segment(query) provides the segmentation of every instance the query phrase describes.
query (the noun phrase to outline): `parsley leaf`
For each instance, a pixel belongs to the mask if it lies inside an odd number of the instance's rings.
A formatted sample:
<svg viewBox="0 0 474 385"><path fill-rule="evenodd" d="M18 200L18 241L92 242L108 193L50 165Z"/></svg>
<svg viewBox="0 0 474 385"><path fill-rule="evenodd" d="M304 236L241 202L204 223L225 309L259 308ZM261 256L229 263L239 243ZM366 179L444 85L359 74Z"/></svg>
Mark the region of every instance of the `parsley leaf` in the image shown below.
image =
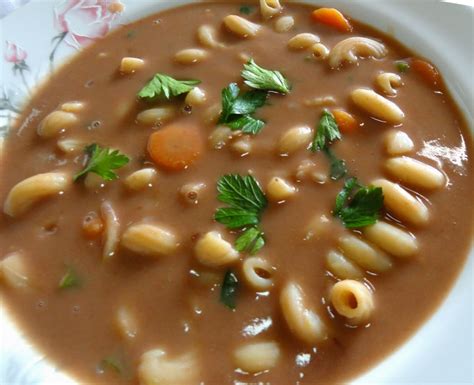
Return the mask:
<svg viewBox="0 0 474 385"><path fill-rule="evenodd" d="M189 92L197 85L202 82L199 80L177 80L167 75L158 73L141 89L137 96L142 99L151 100L161 96L169 100L171 97L175 97Z"/></svg>
<svg viewBox="0 0 474 385"><path fill-rule="evenodd" d="M400 73L407 73L410 68L410 64L409 66L408 62L400 60L395 62L395 65L397 69Z"/></svg>
<svg viewBox="0 0 474 385"><path fill-rule="evenodd" d="M336 199L336 204L334 214L339 217L347 228L358 228L368 226L374 224L378 219L381 208L382 210L384 198L382 188L371 186L366 187L359 184L356 178L352 178L347 180L342 191L338 195ZM357 189L358 190L353 196L353 192Z"/></svg>
<svg viewBox="0 0 474 385"><path fill-rule="evenodd" d="M61 279L58 286L60 290L65 289L76 288L81 286L81 280L76 271L71 267L69 267L67 271Z"/></svg>
<svg viewBox="0 0 474 385"><path fill-rule="evenodd" d="M239 11L241 14L250 15L253 11L253 7L249 5L242 5L239 10Z"/></svg>
<svg viewBox="0 0 474 385"><path fill-rule="evenodd" d="M242 233L236 241L235 244L236 249L240 252L247 252L252 255L256 253L263 247L265 243L264 234L257 226L248 228L244 233Z"/></svg>
<svg viewBox="0 0 474 385"><path fill-rule="evenodd" d="M255 225L259 223L259 219L257 213L246 209L229 207L231 208L222 208L218 209L215 215L215 220L231 229L235 229L243 227L249 225Z"/></svg>
<svg viewBox="0 0 474 385"><path fill-rule="evenodd" d="M239 208L257 213L260 213L267 205L267 200L255 178L249 175L243 176L236 174L230 174L222 177L217 184L218 198L221 202L229 204L232 207Z"/></svg>
<svg viewBox="0 0 474 385"><path fill-rule="evenodd" d="M102 148L96 144L91 144L85 148L85 152L88 156L88 162L84 169L74 175L74 181L76 181L83 176L90 172L95 173L107 181L118 179L118 175L113 170L120 168L128 164L130 159L125 155L120 153L118 150L112 150L108 148Z"/></svg>
<svg viewBox="0 0 474 385"><path fill-rule="evenodd" d="M113 356L110 356L105 358L99 363L99 367L101 371L111 370L115 372L120 375L124 373L124 364L123 364L121 359L118 358Z"/></svg>
<svg viewBox="0 0 474 385"><path fill-rule="evenodd" d="M239 282L236 276L232 271L233 270L228 270L225 275L221 288L220 296L220 300L224 305L233 310L235 309L236 305L236 296Z"/></svg>
<svg viewBox="0 0 474 385"><path fill-rule="evenodd" d="M248 63L244 65L244 69L241 73L241 76L245 79L244 83L248 86L255 89L268 91L272 91L284 94L290 93L290 85L288 81L280 72L266 69L257 65L253 59L250 59Z"/></svg>
<svg viewBox="0 0 474 385"><path fill-rule="evenodd" d="M322 150L328 146L332 141L341 139L341 135L337 124L333 115L326 108L323 112L318 125L311 149L311 151L316 152Z"/></svg>
<svg viewBox="0 0 474 385"><path fill-rule="evenodd" d="M338 180L342 178L347 174L347 170L346 165L344 160L337 158L331 150L327 147L323 149L324 154L326 155L330 163L330 176L332 180Z"/></svg>
<svg viewBox="0 0 474 385"><path fill-rule="evenodd" d="M267 97L267 93L262 91L250 91L240 94L240 89L236 83L231 83L230 85L222 90L222 112L219 121L220 124L225 124L233 130L241 130L245 133L256 134L261 131L261 130L265 124L262 120L257 119L251 116L256 110L265 104Z"/></svg>

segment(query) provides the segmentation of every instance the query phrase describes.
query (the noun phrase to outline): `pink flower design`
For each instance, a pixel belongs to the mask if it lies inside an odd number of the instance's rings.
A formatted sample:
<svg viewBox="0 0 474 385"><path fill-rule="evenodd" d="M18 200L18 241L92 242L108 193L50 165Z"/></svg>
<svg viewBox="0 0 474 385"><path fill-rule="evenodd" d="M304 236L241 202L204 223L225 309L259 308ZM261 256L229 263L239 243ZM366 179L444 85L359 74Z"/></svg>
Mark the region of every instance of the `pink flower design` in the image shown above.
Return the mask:
<svg viewBox="0 0 474 385"><path fill-rule="evenodd" d="M112 23L120 11L120 7L113 7L120 1L116 0L63 0L54 8L54 20L56 28L67 44L76 48L87 45L96 39L105 36L111 29Z"/></svg>
<svg viewBox="0 0 474 385"><path fill-rule="evenodd" d="M6 47L4 57L6 61L14 64L19 65L23 62L24 62L27 57L27 52L12 42L6 41Z"/></svg>

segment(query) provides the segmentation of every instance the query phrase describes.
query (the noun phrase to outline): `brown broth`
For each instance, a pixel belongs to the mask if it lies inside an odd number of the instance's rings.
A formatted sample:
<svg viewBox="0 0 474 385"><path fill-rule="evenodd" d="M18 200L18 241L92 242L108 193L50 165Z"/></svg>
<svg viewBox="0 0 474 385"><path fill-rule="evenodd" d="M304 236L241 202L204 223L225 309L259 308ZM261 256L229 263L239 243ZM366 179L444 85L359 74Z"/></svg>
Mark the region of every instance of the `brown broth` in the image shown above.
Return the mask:
<svg viewBox="0 0 474 385"><path fill-rule="evenodd" d="M35 129L45 116L63 102L74 100L87 102L87 111L81 115L81 126L62 135L119 149L133 160L118 173L123 178L149 162L145 149L151 129L135 124L135 117L147 104L134 101L136 94L156 71L181 79L201 79L209 101L175 120L196 124L206 138L216 126L203 123L206 107L219 102L222 88L238 79L242 64L237 54L249 53L261 66L283 71L294 87L288 96L271 95L269 105L258 110L257 116L268 122L261 133L254 138L254 148L248 156L240 157L225 148L218 150L207 149L196 163L181 173L159 171L157 185L142 192L128 193L120 179L93 193L78 182L63 195L43 201L19 219L0 214L0 248L2 254L23 249L33 285L28 291L0 287L0 294L23 332L57 365L84 383L135 384L138 359L147 350L161 346L174 355L194 350L199 353L203 383L212 384L260 381L271 384L328 384L346 380L375 364L406 340L434 311L449 290L464 263L472 234L472 212L473 168L471 160L458 168L447 161L441 166L450 181L446 189L423 193L432 216L428 226L421 228L405 226L416 235L421 247L417 257L407 261L394 260L393 270L367 278L375 289L376 309L368 327L348 328L341 317L332 318L327 310L328 288L336 281L326 271L324 257L335 246L338 235L349 232L335 219L333 232L325 239L304 241L304 228L315 214L331 215L335 197L342 187L342 181L320 185L309 181L299 182L297 197L281 205L271 204L262 217L267 243L260 253L277 268L276 287L267 295L260 295L241 284L235 312L219 303L219 286L203 286L189 271L205 271L195 260L193 250L197 236L213 229L221 231L227 240L235 237L212 219L216 208L223 206L216 199L215 183L223 174L252 172L264 188L273 175L292 175L302 160L313 159L324 171L328 164L323 155L302 150L290 157L279 157L274 149L283 131L303 123L313 128L323 108L306 107L302 102L309 97L333 95L340 106L356 116L365 125L333 146L333 150L346 161L350 172L365 183L384 175L382 164L386 157L382 140L389 126L369 118L349 101L349 92L357 86L373 86L375 74L381 71L395 72L394 61L414 55L388 37L352 20L355 35L377 37L389 47L389 54L381 60L366 59L334 71L325 64L305 59L308 53L288 51L287 40L299 32L315 32L329 48L347 35L310 21L310 6L288 4L285 11L295 17L295 29L279 35L267 27L256 39L240 40L219 28L219 39L226 42L227 49L211 50L208 61L190 66L174 64L172 59L177 50L196 46L196 29L205 22L220 28L222 17L239 12L237 3L223 4L195 4L162 12L118 29L79 54L54 75L27 106L20 123L36 108L41 113L32 119L19 136L11 132L2 161L1 198L19 181L41 172L64 170L74 174L81 168L80 159L58 152L55 139L46 140L38 137ZM414 141L417 152L431 139L451 149L466 142L465 156L472 157L472 141L465 123L443 85L435 92L414 73L405 74L395 101L407 115L402 128ZM121 249L110 261L102 262L100 240L86 240L81 231L82 219L91 211L98 211L103 200L112 201L123 226L146 219L167 225L177 233L182 245L175 254L154 260ZM278 289L289 278L299 282L310 302L331 328L331 339L315 348L298 341L287 328L278 303ZM283 353L277 367L256 377L234 372L232 351L243 342L275 339L280 345ZM128 305L138 319L139 331L134 341L124 341L114 327L114 315L120 305ZM204 182L208 186L198 204L186 207L178 198L179 187L190 182ZM111 355L119 355L127 364L127 374L121 377L112 371L96 372L99 361ZM119 76L117 68L123 56L142 57L146 62L146 68L130 76ZM56 286L70 264L84 280L80 288L61 293ZM255 319L272 319L271 328L254 337L242 336L242 329ZM312 361L303 368L294 363L298 353L309 353ZM118 118L118 105L130 102L130 112L123 118ZM57 231L48 234L42 227L55 224ZM102 123L98 129L86 129L96 119ZM193 313L192 301L200 306L201 314ZM431 159L413 155L424 162L437 166ZM259 22L258 12L248 17Z"/></svg>

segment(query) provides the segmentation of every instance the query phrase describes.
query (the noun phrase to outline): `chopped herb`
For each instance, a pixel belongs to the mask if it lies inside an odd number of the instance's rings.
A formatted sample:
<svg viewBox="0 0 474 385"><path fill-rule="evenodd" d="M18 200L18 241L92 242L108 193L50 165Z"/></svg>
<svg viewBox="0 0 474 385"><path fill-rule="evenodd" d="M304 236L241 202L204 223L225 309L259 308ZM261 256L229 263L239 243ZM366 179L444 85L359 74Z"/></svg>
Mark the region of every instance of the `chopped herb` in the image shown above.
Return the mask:
<svg viewBox="0 0 474 385"><path fill-rule="evenodd" d="M81 286L81 280L76 271L71 267L69 267L67 271L63 277L61 279L58 285L59 289L65 289L76 288Z"/></svg>
<svg viewBox="0 0 474 385"><path fill-rule="evenodd" d="M410 68L410 66L408 62L404 61L397 61L396 60L395 65L397 69L400 73L406 73Z"/></svg>
<svg viewBox="0 0 474 385"><path fill-rule="evenodd" d="M241 14L250 15L253 11L253 7L248 5L242 5L239 10L239 11Z"/></svg>
<svg viewBox="0 0 474 385"><path fill-rule="evenodd" d="M244 83L248 86L255 89L268 91L272 91L284 94L290 93L290 85L288 81L279 71L269 70L257 65L253 59L250 59L248 63L244 65L244 69L241 73L241 76L245 79Z"/></svg>
<svg viewBox="0 0 474 385"><path fill-rule="evenodd" d="M158 73L154 75L153 79L146 84L138 94L139 99L152 100L158 97L163 97L168 100L172 97L175 97L189 92L197 85L202 82L199 80L177 80L167 75Z"/></svg>
<svg viewBox="0 0 474 385"><path fill-rule="evenodd" d="M126 38L130 39L135 37L136 36L136 32L135 30L131 30L127 32L126 37Z"/></svg>
<svg viewBox="0 0 474 385"><path fill-rule="evenodd" d="M111 356L104 358L99 364L99 369L102 371L111 370L117 373L118 374L123 374L124 372L124 366L122 362L119 358Z"/></svg>
<svg viewBox="0 0 474 385"><path fill-rule="evenodd" d="M264 246L265 242L262 231L256 226L259 224L261 215L267 204L267 200L257 182L253 176L226 175L219 180L217 185L218 195L218 200L229 205L230 207L219 208L214 215L215 220L231 229L235 229L244 228L244 232L236 239L235 245L238 251L245 251L253 255Z"/></svg>
<svg viewBox="0 0 474 385"><path fill-rule="evenodd" d="M252 255L256 253L264 246L265 242L264 235L262 231L258 227L254 226L249 228L243 233L239 237L236 241L235 244L236 249L240 252L247 252Z"/></svg>
<svg viewBox="0 0 474 385"><path fill-rule="evenodd" d="M330 176L332 180L338 180L342 178L347 174L347 170L346 165L344 160L337 158L331 150L327 147L323 150L324 153L327 157L330 163Z"/></svg>
<svg viewBox="0 0 474 385"><path fill-rule="evenodd" d="M115 180L119 177L113 170L120 168L128 164L130 160L126 155L122 154L117 150L113 150L108 148L103 148L96 144L91 144L85 148L85 152L88 156L88 160L84 169L74 175L74 181L76 181L83 176L90 172L95 173L107 181Z"/></svg>
<svg viewBox="0 0 474 385"><path fill-rule="evenodd" d="M338 126L332 113L325 109L323 112L318 125L311 149L311 151L316 152L322 150L328 146L332 141L341 139L341 135Z"/></svg>
<svg viewBox="0 0 474 385"><path fill-rule="evenodd" d="M335 206L334 215L339 217L347 228L358 228L368 226L374 224L378 219L381 208L382 210L384 198L382 188L371 186L366 187L359 184L356 178L349 178L346 182L343 188L337 197Z"/></svg>
<svg viewBox="0 0 474 385"><path fill-rule="evenodd" d="M219 121L220 124L225 124L233 130L240 130L245 133L256 134L262 129L265 124L262 120L257 119L251 116L256 110L265 104L267 97L267 93L262 91L249 91L244 93L240 93L240 89L236 83L231 83L230 85L222 90L222 112Z"/></svg>
<svg viewBox="0 0 474 385"><path fill-rule="evenodd" d="M220 300L224 305L233 310L236 306L236 296L238 288L238 280L235 274L230 270L228 270L225 275L222 285L220 295Z"/></svg>

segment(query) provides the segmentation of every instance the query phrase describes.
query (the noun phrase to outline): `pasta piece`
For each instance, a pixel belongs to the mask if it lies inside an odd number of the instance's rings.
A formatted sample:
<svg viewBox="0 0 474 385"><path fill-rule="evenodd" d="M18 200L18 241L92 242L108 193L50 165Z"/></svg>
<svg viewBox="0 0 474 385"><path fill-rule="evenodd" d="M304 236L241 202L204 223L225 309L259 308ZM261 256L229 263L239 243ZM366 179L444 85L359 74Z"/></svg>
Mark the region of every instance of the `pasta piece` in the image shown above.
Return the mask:
<svg viewBox="0 0 474 385"><path fill-rule="evenodd" d="M272 369L277 365L281 355L279 345L273 341L268 342L258 342L248 343L236 349L233 354L235 366L243 371L247 373L258 373Z"/></svg>
<svg viewBox="0 0 474 385"><path fill-rule="evenodd" d="M320 38L316 35L311 33L300 33L295 36L289 40L288 45L289 48L295 50L303 50L307 49L320 42Z"/></svg>
<svg viewBox="0 0 474 385"><path fill-rule="evenodd" d="M396 130L391 130L386 134L385 141L385 146L387 154L392 156L401 155L411 152L414 148L414 144L410 137L406 133L402 131Z"/></svg>
<svg viewBox="0 0 474 385"><path fill-rule="evenodd" d="M275 31L279 33L284 33L289 31L294 27L295 21L293 17L291 16L282 16L275 21L274 26Z"/></svg>
<svg viewBox="0 0 474 385"><path fill-rule="evenodd" d="M304 102L305 105L309 107L313 107L328 106L336 105L337 103L336 99L332 96L325 96L321 97L318 97L307 99Z"/></svg>
<svg viewBox="0 0 474 385"><path fill-rule="evenodd" d="M377 59L383 58L388 52L385 46L381 43L375 40L363 37L351 37L338 42L331 50L329 57L329 63L330 67L335 68L339 67L345 60L350 63L354 63L358 61L358 56L373 57Z"/></svg>
<svg viewBox="0 0 474 385"><path fill-rule="evenodd" d="M200 371L196 354L190 352L174 358L170 358L164 350L159 348L148 351L142 355L138 369L138 378L141 385L193 385L198 383Z"/></svg>
<svg viewBox="0 0 474 385"><path fill-rule="evenodd" d="M260 0L260 11L264 19L267 20L282 12L283 7L281 5L279 0Z"/></svg>
<svg viewBox="0 0 474 385"><path fill-rule="evenodd" d="M233 142L230 147L235 153L240 155L242 156L246 155L250 153L252 149L252 140L250 136L251 135L245 135L238 139Z"/></svg>
<svg viewBox="0 0 474 385"><path fill-rule="evenodd" d="M144 168L130 174L124 181L127 188L131 190L136 191L142 190L148 187L151 187L157 176L157 171L153 168Z"/></svg>
<svg viewBox="0 0 474 385"><path fill-rule="evenodd" d="M373 91L373 90L360 88L352 91L351 95L352 101L359 107L367 112L371 116L389 123L398 124L402 123L405 116L403 112L396 104Z"/></svg>
<svg viewBox="0 0 474 385"><path fill-rule="evenodd" d="M371 184L376 187L380 187L383 189L384 199L384 205L387 209L390 212L400 219L415 225L421 225L426 224L429 220L429 212L427 207L420 201L413 196L399 185L384 179L379 179L372 182Z"/></svg>
<svg viewBox="0 0 474 385"><path fill-rule="evenodd" d="M198 35L198 41L204 46L208 48L220 48L225 47L225 45L217 40L216 35L216 31L214 27L210 25L203 25L198 28L197 37Z"/></svg>
<svg viewBox="0 0 474 385"><path fill-rule="evenodd" d="M122 236L121 244L129 250L141 255L155 258L160 256L172 254L177 248L179 246L176 235L170 231L160 226L143 223L132 225L126 229Z"/></svg>
<svg viewBox="0 0 474 385"><path fill-rule="evenodd" d="M169 106L159 107L145 110L139 113L136 118L137 122L142 125L149 126L158 126L172 119L176 115L176 111L175 107Z"/></svg>
<svg viewBox="0 0 474 385"><path fill-rule="evenodd" d="M251 38L256 36L262 27L258 24L249 21L239 16L235 15L229 15L224 18L224 24L229 31L242 38Z"/></svg>
<svg viewBox="0 0 474 385"><path fill-rule="evenodd" d="M101 215L104 222L105 230L103 234L103 251L102 255L103 259L107 259L114 256L118 245L120 240L120 223L117 215L110 202L106 201L101 204Z"/></svg>
<svg viewBox="0 0 474 385"><path fill-rule="evenodd" d="M116 326L119 333L123 338L127 339L131 339L135 338L138 333L138 327L136 319L127 307L122 306L117 310L116 317L115 322L116 320Z"/></svg>
<svg viewBox="0 0 474 385"><path fill-rule="evenodd" d="M195 87L187 94L185 100L185 104L194 107L201 105L205 103L207 99L206 97L206 93L201 89L199 87Z"/></svg>
<svg viewBox="0 0 474 385"><path fill-rule="evenodd" d="M409 157L404 156L388 159L385 163L385 168L389 174L395 177L401 182L416 187L427 189L435 189L443 187L446 181L444 175L437 169L425 163Z"/></svg>
<svg viewBox="0 0 474 385"><path fill-rule="evenodd" d="M376 224L362 228L362 231L365 237L370 241L385 251L396 257L403 258L411 257L417 253L418 249L418 243L415 237L411 234L385 222L379 221Z"/></svg>
<svg viewBox="0 0 474 385"><path fill-rule="evenodd" d="M19 252L14 252L6 255L4 259L0 261L0 279L8 286L12 288L26 288L29 284L29 279L26 266L24 262L24 256Z"/></svg>
<svg viewBox="0 0 474 385"><path fill-rule="evenodd" d="M306 306L302 290L295 282L288 282L283 288L280 294L280 304L283 315L289 328L296 337L310 345L324 341L328 336L327 327L318 315L311 309Z"/></svg>
<svg viewBox="0 0 474 385"><path fill-rule="evenodd" d="M288 199L292 197L296 193L297 189L285 180L279 177L273 177L270 181L267 186L267 194L269 199L275 202L280 202Z"/></svg>
<svg viewBox="0 0 474 385"><path fill-rule="evenodd" d="M261 257L250 257L245 260L242 266L243 276L247 283L253 288L258 291L265 291L270 289L274 286L273 277L274 269L267 260Z"/></svg>
<svg viewBox="0 0 474 385"><path fill-rule="evenodd" d="M235 262L239 259L239 254L230 243L223 239L220 233L216 231L212 231L207 233L197 241L195 248L195 254L199 262L208 267L219 267L231 264Z"/></svg>
<svg viewBox="0 0 474 385"><path fill-rule="evenodd" d="M394 96L398 93L395 88L397 88L402 85L401 77L394 73L390 73L384 72L377 75L376 79L376 83L378 87L381 91L387 95Z"/></svg>
<svg viewBox="0 0 474 385"><path fill-rule="evenodd" d="M175 61L181 64L193 64L201 62L205 60L209 56L208 52L202 49L194 48L190 48L192 49L185 49L180 51L176 53L175 57Z"/></svg>
<svg viewBox="0 0 474 385"><path fill-rule="evenodd" d="M339 237L339 247L346 257L365 269L377 273L385 272L392 267L392 263L389 257L382 251L353 235Z"/></svg>
<svg viewBox="0 0 474 385"><path fill-rule="evenodd" d="M215 149L222 149L236 134L236 132L231 130L229 127L225 126L218 126L211 134L208 139L209 141L210 146Z"/></svg>
<svg viewBox="0 0 474 385"><path fill-rule="evenodd" d="M85 107L85 104L81 102L77 101L70 101L72 102L67 102L62 104L60 108L62 111L72 113L79 113L83 111Z"/></svg>
<svg viewBox="0 0 474 385"><path fill-rule="evenodd" d="M71 184L71 180L70 176L62 172L49 172L51 173L38 174L22 181L15 185L10 191L4 203L4 213L12 217L16 217L22 215L36 203L48 197L62 194L65 189Z"/></svg>
<svg viewBox="0 0 474 385"><path fill-rule="evenodd" d="M336 251L332 250L326 255L326 264L330 272L340 279L360 279L364 277L364 272L355 264L349 260L342 254Z"/></svg>
<svg viewBox="0 0 474 385"><path fill-rule="evenodd" d="M213 125L217 123L219 119L221 112L222 108L220 103L216 103L211 106L207 108L204 114L204 120L206 124Z"/></svg>
<svg viewBox="0 0 474 385"><path fill-rule="evenodd" d="M62 139L58 140L57 145L58 149L65 153L76 153L80 151L84 148L84 143L81 141L77 139Z"/></svg>
<svg viewBox="0 0 474 385"><path fill-rule="evenodd" d="M206 188L206 184L204 183L189 183L182 186L179 191L180 195L184 202L191 204L197 204L199 201L201 194L202 196L201 192Z"/></svg>
<svg viewBox="0 0 474 385"><path fill-rule="evenodd" d="M50 138L58 135L75 126L79 123L79 119L76 114L59 110L52 112L43 119L39 125L37 131L38 135L45 138Z"/></svg>
<svg viewBox="0 0 474 385"><path fill-rule="evenodd" d="M373 313L375 306L373 298L373 294L363 283L353 280L346 279L337 283L331 288L330 295L330 299L333 306L337 313L346 318L352 324L359 325L366 323Z"/></svg>
<svg viewBox="0 0 474 385"><path fill-rule="evenodd" d="M307 148L310 144L313 136L313 132L311 128L307 126L297 126L286 131L281 137L279 141L278 148L280 154L285 155L289 155L302 148Z"/></svg>
<svg viewBox="0 0 474 385"><path fill-rule="evenodd" d="M313 45L312 45L310 49L314 57L319 60L322 60L326 59L329 55L330 50L327 47L321 43L317 43Z"/></svg>
<svg viewBox="0 0 474 385"><path fill-rule="evenodd" d="M140 70L144 67L145 63L146 62L142 59L133 57L123 57L121 61L120 68L120 72L123 74L132 74Z"/></svg>

